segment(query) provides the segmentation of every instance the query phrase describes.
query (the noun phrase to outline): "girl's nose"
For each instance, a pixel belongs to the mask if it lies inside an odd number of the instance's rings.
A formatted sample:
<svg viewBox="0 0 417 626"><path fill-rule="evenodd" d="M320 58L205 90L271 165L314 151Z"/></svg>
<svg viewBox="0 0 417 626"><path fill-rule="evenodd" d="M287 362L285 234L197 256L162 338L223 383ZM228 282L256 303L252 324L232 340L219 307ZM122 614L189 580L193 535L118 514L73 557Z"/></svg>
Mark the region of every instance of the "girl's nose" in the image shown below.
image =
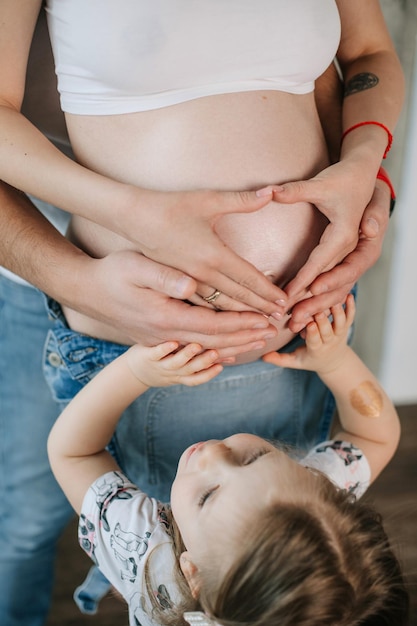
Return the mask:
<svg viewBox="0 0 417 626"><path fill-rule="evenodd" d="M231 449L222 441L218 441L216 442L207 442L203 445L199 451L199 464L202 469L212 464L216 464L224 462L230 461L231 457Z"/></svg>

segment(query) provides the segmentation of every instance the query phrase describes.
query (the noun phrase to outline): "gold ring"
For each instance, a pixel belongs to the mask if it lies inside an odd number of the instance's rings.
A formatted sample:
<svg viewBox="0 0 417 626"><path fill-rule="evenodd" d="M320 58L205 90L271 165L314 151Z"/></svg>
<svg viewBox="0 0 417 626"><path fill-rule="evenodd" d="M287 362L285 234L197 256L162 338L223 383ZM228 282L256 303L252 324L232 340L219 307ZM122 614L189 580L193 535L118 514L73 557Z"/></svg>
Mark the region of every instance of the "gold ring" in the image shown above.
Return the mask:
<svg viewBox="0 0 417 626"><path fill-rule="evenodd" d="M207 301L206 302L211 304L215 302L221 294L221 292L220 291L216 289L211 295L206 297L202 296L203 300Z"/></svg>

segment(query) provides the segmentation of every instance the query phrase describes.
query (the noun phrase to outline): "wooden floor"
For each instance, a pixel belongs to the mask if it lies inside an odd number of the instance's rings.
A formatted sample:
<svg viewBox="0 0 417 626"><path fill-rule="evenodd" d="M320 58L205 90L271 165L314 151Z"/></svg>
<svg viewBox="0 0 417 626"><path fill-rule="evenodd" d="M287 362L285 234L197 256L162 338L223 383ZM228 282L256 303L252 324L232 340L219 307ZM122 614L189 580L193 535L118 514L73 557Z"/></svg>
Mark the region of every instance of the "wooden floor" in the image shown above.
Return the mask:
<svg viewBox="0 0 417 626"><path fill-rule="evenodd" d="M389 533L400 554L409 587L412 608L410 626L417 626L417 405L398 407L402 423L402 437L399 449L393 461L367 493L384 516ZM53 603L47 626L126 626L128 622L127 610L124 602L115 597L109 596L102 601L99 611L96 616L86 616L81 614L71 598L74 590L90 567L90 562L78 546L76 539L76 526L73 522L61 539L57 563L56 582Z"/></svg>

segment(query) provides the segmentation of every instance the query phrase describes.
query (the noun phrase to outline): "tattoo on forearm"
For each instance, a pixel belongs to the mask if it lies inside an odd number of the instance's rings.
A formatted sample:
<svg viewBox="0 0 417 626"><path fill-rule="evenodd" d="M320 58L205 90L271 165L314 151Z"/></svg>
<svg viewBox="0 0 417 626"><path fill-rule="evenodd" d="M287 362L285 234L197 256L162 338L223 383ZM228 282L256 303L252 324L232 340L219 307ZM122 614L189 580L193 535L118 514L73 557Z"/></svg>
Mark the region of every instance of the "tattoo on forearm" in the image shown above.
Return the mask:
<svg viewBox="0 0 417 626"><path fill-rule="evenodd" d="M372 381L364 381L356 388L350 392L350 404L356 411L365 417L380 417L383 405L383 398L381 393Z"/></svg>
<svg viewBox="0 0 417 626"><path fill-rule="evenodd" d="M368 72L364 72L356 75L351 78L346 84L344 93L344 97L370 89L376 86L379 82L378 77L374 74Z"/></svg>

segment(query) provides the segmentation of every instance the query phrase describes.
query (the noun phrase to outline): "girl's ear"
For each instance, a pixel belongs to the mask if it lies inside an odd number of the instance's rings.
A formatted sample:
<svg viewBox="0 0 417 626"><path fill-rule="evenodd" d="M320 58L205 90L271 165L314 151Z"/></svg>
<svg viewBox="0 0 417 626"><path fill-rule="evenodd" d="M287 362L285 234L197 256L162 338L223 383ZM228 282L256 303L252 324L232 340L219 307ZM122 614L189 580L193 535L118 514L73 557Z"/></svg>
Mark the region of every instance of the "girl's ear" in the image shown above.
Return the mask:
<svg viewBox="0 0 417 626"><path fill-rule="evenodd" d="M198 599L200 591L200 583L198 573L198 568L190 558L189 552L186 551L181 554L180 559L180 567L189 586L194 599Z"/></svg>

